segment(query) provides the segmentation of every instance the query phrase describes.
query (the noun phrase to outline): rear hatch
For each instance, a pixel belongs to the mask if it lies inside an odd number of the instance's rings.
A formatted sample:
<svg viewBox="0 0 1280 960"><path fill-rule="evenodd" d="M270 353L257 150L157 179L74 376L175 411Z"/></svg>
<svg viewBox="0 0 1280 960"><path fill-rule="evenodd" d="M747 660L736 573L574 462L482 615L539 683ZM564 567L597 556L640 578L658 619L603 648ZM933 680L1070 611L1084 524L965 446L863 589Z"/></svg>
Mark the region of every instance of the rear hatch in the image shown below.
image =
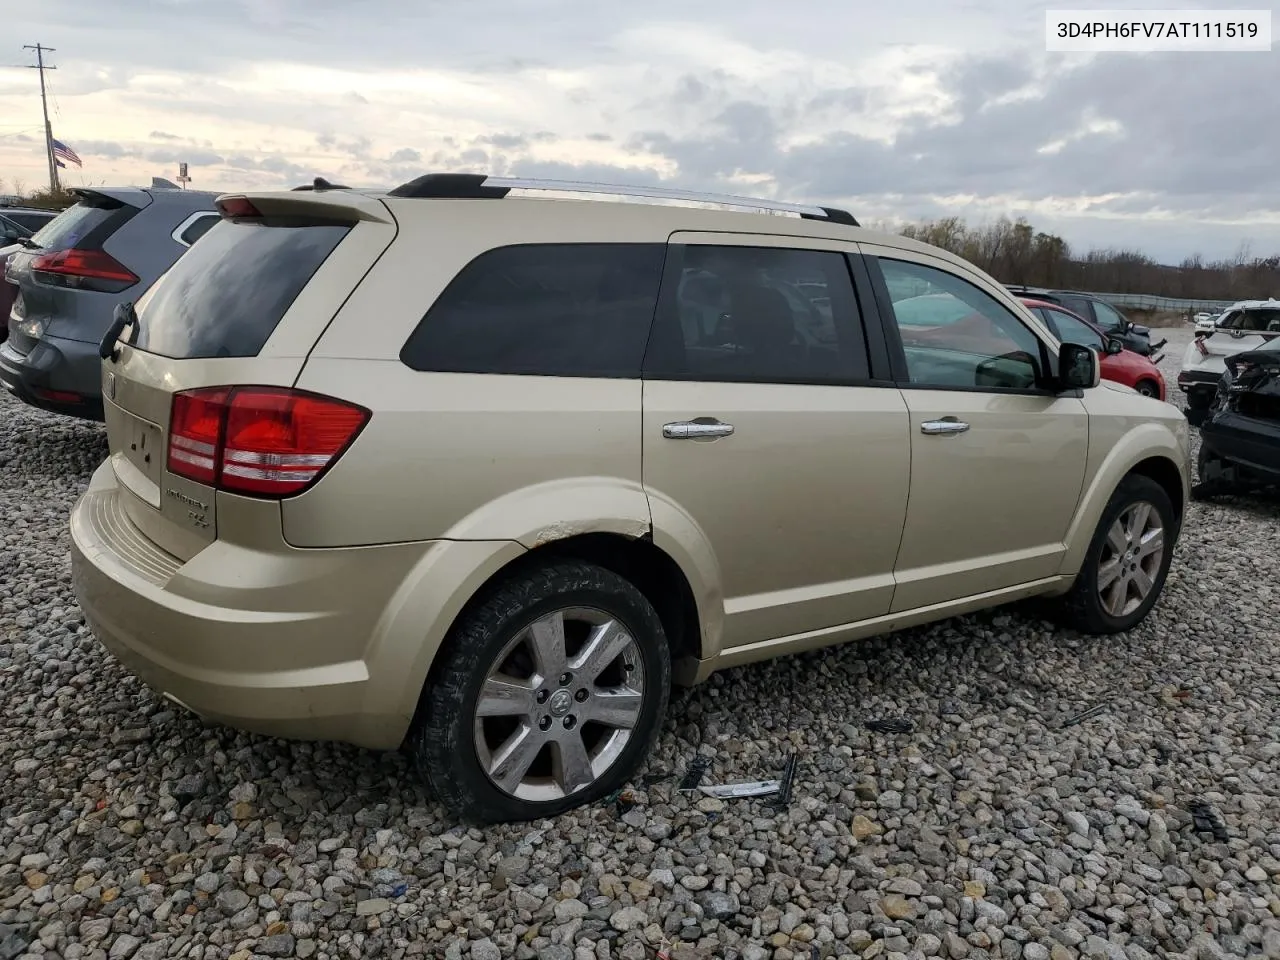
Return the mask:
<svg viewBox="0 0 1280 960"><path fill-rule="evenodd" d="M153 201L144 189L79 190L80 199L30 237L31 246L9 256L4 278L18 288L8 319L9 339L13 352L26 356L46 332L60 333L56 328L59 319L75 317L74 299L78 294L89 293L119 298L137 284L140 279L103 249L108 240L129 220Z"/></svg>
<svg viewBox="0 0 1280 960"><path fill-rule="evenodd" d="M1280 302L1275 302L1274 306L1269 304L1239 308L1226 314L1216 327L1206 335L1197 335L1197 351L1205 357L1225 357L1249 351L1267 348L1280 337Z"/></svg>
<svg viewBox="0 0 1280 960"><path fill-rule="evenodd" d="M306 195L291 193L221 199L222 218L136 304L133 318L124 307L103 345L109 347L118 327L113 356L103 362L103 397L111 460L130 518L153 542L181 560L189 559L219 535L218 515L244 496L274 498L293 492L322 469L321 454L335 449L335 435L364 425L356 410L290 392L312 347L338 309L396 235L393 217L380 200L356 194Z"/></svg>

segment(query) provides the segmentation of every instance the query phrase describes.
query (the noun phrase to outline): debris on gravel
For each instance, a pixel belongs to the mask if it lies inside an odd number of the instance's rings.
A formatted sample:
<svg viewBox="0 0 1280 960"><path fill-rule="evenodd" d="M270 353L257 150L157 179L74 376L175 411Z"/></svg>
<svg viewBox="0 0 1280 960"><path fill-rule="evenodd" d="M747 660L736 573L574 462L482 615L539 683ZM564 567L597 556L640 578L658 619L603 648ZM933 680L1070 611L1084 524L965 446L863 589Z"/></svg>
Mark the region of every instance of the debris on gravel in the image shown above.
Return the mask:
<svg viewBox="0 0 1280 960"><path fill-rule="evenodd" d="M664 943L671 958L1111 960L1280 957L1280 591L1280 508L1257 499L1192 505L1165 594L1148 621L1127 635L1100 641L1059 630L1022 609L991 611L855 645L727 671L676 697L650 765L632 786L628 805L602 804L551 821L482 830L444 820L403 758L336 745L278 742L207 725L153 695L92 641L71 594L66 513L106 451L102 427L38 412L0 396L0 691L5 703L0 753L0 959L105 960L446 957L450 960L649 960ZM695 755L709 759L708 783L777 778L793 750L799 756L791 802L781 811L766 800L728 800L711 809L677 786ZM865 727L869 718L908 718L911 732L880 734ZM1192 810L1200 800L1220 817L1226 834L1200 829ZM1181 348L1172 339L1164 366L1172 384ZM1063 722L1104 701L1109 707L1069 727Z"/></svg>

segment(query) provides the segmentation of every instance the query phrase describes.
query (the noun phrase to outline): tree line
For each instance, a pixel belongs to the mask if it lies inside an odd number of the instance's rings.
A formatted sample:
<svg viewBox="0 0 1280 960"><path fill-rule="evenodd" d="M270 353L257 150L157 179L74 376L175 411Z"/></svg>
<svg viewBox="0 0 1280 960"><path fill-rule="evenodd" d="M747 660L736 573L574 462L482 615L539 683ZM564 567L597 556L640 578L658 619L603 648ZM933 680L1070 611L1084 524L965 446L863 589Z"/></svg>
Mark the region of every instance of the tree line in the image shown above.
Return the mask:
<svg viewBox="0 0 1280 960"><path fill-rule="evenodd" d="M1026 220L1005 218L974 228L955 216L899 227L900 234L941 247L971 262L1004 283L1109 293L1140 294L1177 298L1221 300L1262 299L1280 295L1280 255L1253 257L1246 243L1232 258L1208 261L1198 253L1176 265L1160 264L1140 252L1122 249L1100 249L1076 256L1063 238L1034 229Z"/></svg>

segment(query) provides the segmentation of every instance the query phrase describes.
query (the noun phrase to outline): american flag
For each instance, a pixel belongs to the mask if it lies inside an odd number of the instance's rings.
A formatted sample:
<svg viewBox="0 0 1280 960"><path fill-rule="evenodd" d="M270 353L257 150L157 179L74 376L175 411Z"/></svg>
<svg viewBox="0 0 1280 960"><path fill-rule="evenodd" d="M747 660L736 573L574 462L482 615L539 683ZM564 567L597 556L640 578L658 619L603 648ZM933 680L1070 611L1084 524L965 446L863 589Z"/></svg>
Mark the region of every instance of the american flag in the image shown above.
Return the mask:
<svg viewBox="0 0 1280 960"><path fill-rule="evenodd" d="M53 139L52 142L53 153L55 158L67 161L74 164L78 167L82 167L82 161L76 152L63 142L57 139Z"/></svg>

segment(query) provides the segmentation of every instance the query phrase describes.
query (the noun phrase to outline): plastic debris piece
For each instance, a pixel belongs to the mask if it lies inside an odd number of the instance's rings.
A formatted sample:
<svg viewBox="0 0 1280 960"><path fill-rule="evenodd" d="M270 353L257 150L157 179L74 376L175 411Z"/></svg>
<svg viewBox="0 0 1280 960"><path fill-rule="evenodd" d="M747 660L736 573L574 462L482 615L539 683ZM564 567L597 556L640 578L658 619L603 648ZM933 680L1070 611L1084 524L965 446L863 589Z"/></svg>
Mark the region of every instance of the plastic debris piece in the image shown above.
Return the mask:
<svg viewBox="0 0 1280 960"><path fill-rule="evenodd" d="M777 779L758 781L750 781L717 785L700 785L696 789L707 796L719 799L737 799L741 798L765 796L777 793L781 789L782 781Z"/></svg>
<svg viewBox="0 0 1280 960"><path fill-rule="evenodd" d="M1107 711L1108 705L1104 703L1099 704L1069 718L1062 724L1063 728L1068 728L1101 715Z"/></svg>
<svg viewBox="0 0 1280 960"><path fill-rule="evenodd" d="M890 734L910 733L914 728L912 721L904 716L894 718L881 718L867 720L864 724L866 728L875 732Z"/></svg>
<svg viewBox="0 0 1280 960"><path fill-rule="evenodd" d="M790 803L794 782L797 759L797 755L793 752L788 755L781 781L780 788L775 800L775 806L780 810L786 808Z"/></svg>
<svg viewBox="0 0 1280 960"><path fill-rule="evenodd" d="M691 791L697 789L703 778L711 766L711 761L709 757L700 755L694 758L690 763L679 785L679 791Z"/></svg>
<svg viewBox="0 0 1280 960"><path fill-rule="evenodd" d="M401 882L403 883L396 884L391 890L391 898L398 898L402 897L407 893L408 887L407 883Z"/></svg>
<svg viewBox="0 0 1280 960"><path fill-rule="evenodd" d="M1212 834L1217 842L1226 842L1229 838L1227 827L1221 816L1213 806L1201 798L1197 798L1188 804L1188 811L1192 816L1197 832L1207 832Z"/></svg>

